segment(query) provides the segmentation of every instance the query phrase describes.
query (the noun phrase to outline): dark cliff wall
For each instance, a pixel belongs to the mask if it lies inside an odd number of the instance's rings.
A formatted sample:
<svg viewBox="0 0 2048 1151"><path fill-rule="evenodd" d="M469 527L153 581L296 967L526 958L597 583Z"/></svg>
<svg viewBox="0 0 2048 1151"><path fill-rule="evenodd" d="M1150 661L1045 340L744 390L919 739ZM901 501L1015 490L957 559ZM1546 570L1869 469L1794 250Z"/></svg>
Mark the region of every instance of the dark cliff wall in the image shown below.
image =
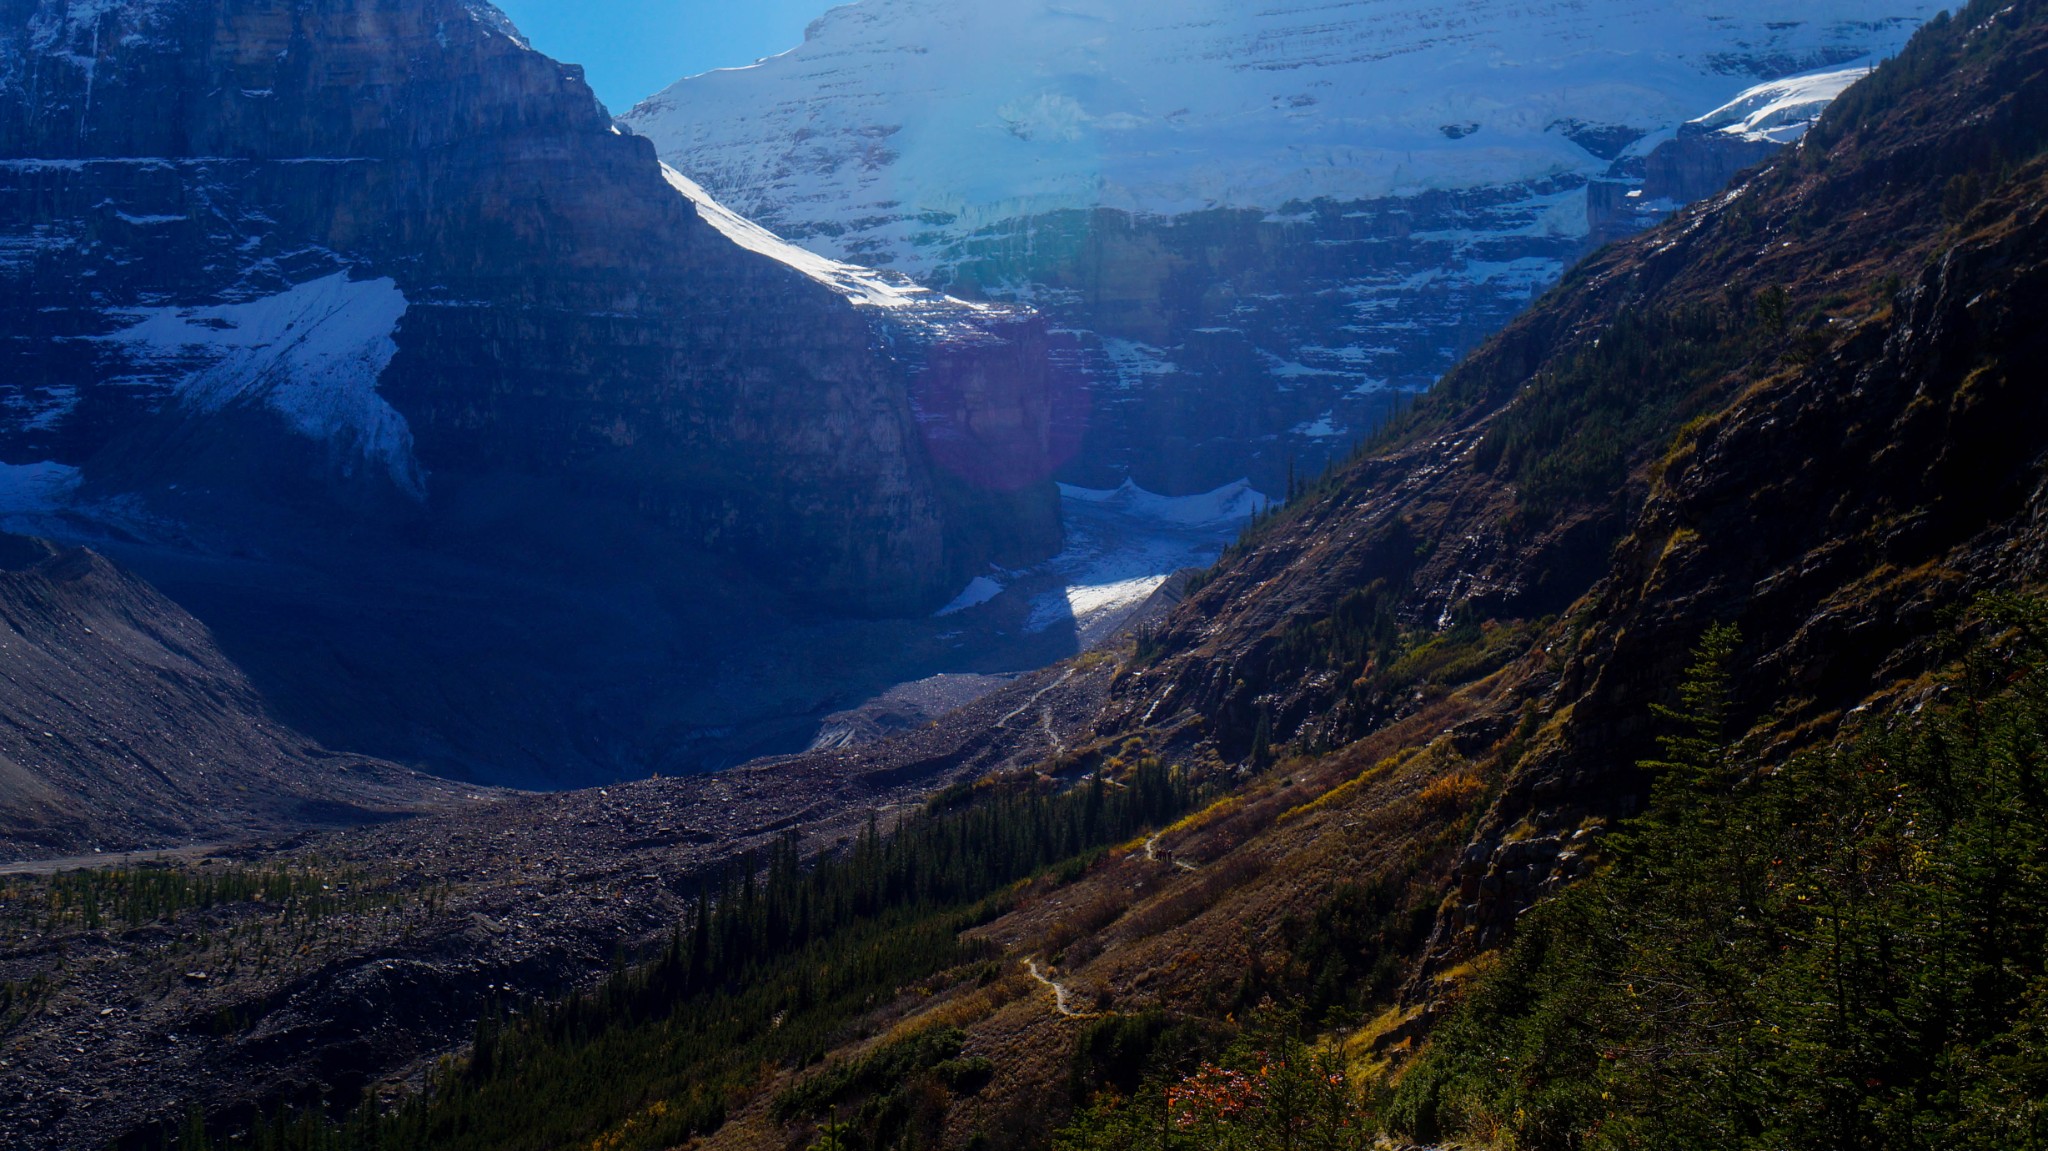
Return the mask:
<svg viewBox="0 0 2048 1151"><path fill-rule="evenodd" d="M1061 535L1052 469L1068 450L1044 323L1028 312L869 292L733 242L667 181L647 142L616 131L576 70L528 49L494 8L461 0L0 0L0 464L0 518L28 531L96 541L197 613L293 722L331 743L501 780L564 782L693 769L801 744L803 717L875 690L876 664L856 661L850 618L922 615L992 563L1021 567L1059 550Z"/></svg>
<svg viewBox="0 0 2048 1151"><path fill-rule="evenodd" d="M1595 180L1588 185L1588 219L1595 244L1626 238L1669 217L1676 209L1724 190L1741 172L1769 161L1785 146L1766 139L1749 139L1689 123L1681 126L1676 136L1653 149L1648 156L1620 161L1607 179Z"/></svg>
<svg viewBox="0 0 2048 1151"><path fill-rule="evenodd" d="M104 334L107 305L186 304L267 292L336 266L394 278L409 304L381 391L409 425L421 468L450 487L506 473L560 484L590 508L615 508L711 549L760 560L763 576L801 569L806 595L871 612L910 609L950 593L964 572L1057 542L1049 502L959 498L931 463L912 410L902 358L882 349L873 315L787 267L734 246L663 182L647 142L615 133L577 71L524 48L494 9L453 0L367 0L347 3L175 2L83 6L9 0L0 122L0 220L18 241L8 290L11 334L45 346L10 349L23 388L75 387L108 359L51 351L48 336ZM10 430L15 455L47 445L80 464L164 400L148 393L81 401L99 414ZM212 436L174 450L147 436L157 474L175 474L181 457L220 450ZM995 557L985 541L1007 533L1024 545ZM148 482L129 465L112 478L124 486Z"/></svg>

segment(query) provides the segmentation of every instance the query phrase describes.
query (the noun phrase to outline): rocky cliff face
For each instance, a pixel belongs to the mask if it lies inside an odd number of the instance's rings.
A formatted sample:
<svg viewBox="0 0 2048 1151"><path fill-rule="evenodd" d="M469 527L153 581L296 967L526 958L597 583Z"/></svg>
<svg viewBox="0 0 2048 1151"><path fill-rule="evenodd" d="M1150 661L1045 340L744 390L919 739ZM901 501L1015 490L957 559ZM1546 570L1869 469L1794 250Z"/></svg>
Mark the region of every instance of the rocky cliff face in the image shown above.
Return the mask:
<svg viewBox="0 0 2048 1151"><path fill-rule="evenodd" d="M899 363L877 352L876 324L850 302L775 260L739 249L661 180L646 144L614 134L577 73L530 51L490 8L454 4L13 4L6 167L17 343L83 345L60 365L13 374L16 454L50 446L76 465L143 414L266 405L300 429L320 421L323 478L353 490L356 468L433 512L431 475L459 488L472 476L535 476L625 507L691 539L800 565L818 599L885 611L920 604L992 557L949 544L943 485L925 450ZM293 291L325 274L337 299L319 339L389 341L377 355L336 347L321 365L286 365L298 388L248 378L276 370L256 356L206 362L266 313L301 309ZM333 395L297 377L365 365L361 410L307 413ZM113 399L78 392L77 369L124 381ZM245 310L192 317L162 310L224 303ZM186 426L144 439L175 456Z"/></svg>
<svg viewBox="0 0 2048 1151"><path fill-rule="evenodd" d="M0 391L0 458L27 467L4 509L47 530L111 537L167 586L216 610L231 643L259 664L289 664L263 624L246 620L198 559L289 563L356 587L358 568L412 571L387 586L410 610L553 580L564 602L583 595L568 569L615 565L610 604L565 602L550 628L591 646L627 597L683 600L682 619L660 642L670 663L717 644L768 596L803 612L883 614L930 610L991 562L1020 564L1058 549L1056 415L1041 323L1024 311L971 307L735 237L662 172L647 142L616 132L576 71L533 52L489 5L452 0L328 3L8 0L0 38ZM501 627L472 614L470 654ZM958 465L991 456L1009 461L999 477ZM517 660L548 662L551 638Z"/></svg>
<svg viewBox="0 0 2048 1151"><path fill-rule="evenodd" d="M754 66L683 79L621 120L655 141L665 159L744 211L819 252L897 268L957 292L1030 301L1076 332L1074 361L1095 383L1088 441L1065 477L1101 487L1128 475L1154 491L1199 492L1248 474L1262 490L1281 490L1289 463L1312 473L1366 435L1402 397L1427 387L1613 231L1588 235L1588 183L1758 81L1894 50L1935 4L1807 3L1794 15L1767 4L1502 3L1184 4L866 0L820 18L799 48Z"/></svg>

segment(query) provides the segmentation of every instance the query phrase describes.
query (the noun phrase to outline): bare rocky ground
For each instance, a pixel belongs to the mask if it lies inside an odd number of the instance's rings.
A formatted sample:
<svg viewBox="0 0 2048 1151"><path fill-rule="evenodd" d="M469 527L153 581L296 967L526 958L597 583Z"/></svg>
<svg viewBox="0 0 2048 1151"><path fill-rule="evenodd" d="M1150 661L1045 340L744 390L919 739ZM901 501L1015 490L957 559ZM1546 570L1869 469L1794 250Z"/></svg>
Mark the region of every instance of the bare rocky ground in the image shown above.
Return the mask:
<svg viewBox="0 0 2048 1151"><path fill-rule="evenodd" d="M935 722L875 744L777 759L730 772L549 795L474 792L463 807L387 824L246 844L178 862L201 872L284 866L312 873L334 890L324 915L288 914L275 901L225 904L132 926L46 926L49 878L23 875L0 879L0 1077L0 1145L28 1150L105 1146L178 1121L194 1102L217 1114L271 1109L284 1101L324 1097L353 1101L363 1088L415 1079L470 1038L476 1019L496 1006L560 993L598 977L616 960L659 946L694 897L700 880L728 860L794 830L808 852L831 850L876 817L883 823L954 780L1039 766L1085 734L1106 698L1117 662L1103 655L1019 678Z"/></svg>
<svg viewBox="0 0 2048 1151"><path fill-rule="evenodd" d="M92 551L0 532L0 861L75 856L238 840L293 829L390 820L463 802L464 788L374 757L335 752L276 720L257 691L204 625L153 587Z"/></svg>

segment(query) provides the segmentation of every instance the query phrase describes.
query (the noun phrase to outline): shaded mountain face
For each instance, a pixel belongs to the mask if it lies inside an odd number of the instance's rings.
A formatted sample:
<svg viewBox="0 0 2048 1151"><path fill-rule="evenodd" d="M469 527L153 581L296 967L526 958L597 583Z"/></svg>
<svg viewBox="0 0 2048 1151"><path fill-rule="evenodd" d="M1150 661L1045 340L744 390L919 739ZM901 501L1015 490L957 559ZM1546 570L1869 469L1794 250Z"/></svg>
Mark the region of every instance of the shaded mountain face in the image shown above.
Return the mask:
<svg viewBox="0 0 2048 1151"><path fill-rule="evenodd" d="M1638 212L1646 157L1680 125L1765 80L1892 53L1939 4L1861 0L1784 6L1759 3L1436 3L1431 0L1278 4L864 0L821 17L799 48L752 66L686 78L632 110L621 122L653 140L666 160L739 209L817 251L901 270L952 291L1029 301L1083 334L1073 356L1095 384L1087 445L1065 478L1105 488L1127 475L1152 491L1201 492L1248 474L1262 491L1282 490L1289 461L1311 474L1361 440L1402 396L1427 387L1598 243L1661 217ZM1713 192L1737 169L1705 163ZM1588 205L1588 182L1623 202Z"/></svg>
<svg viewBox="0 0 2048 1151"><path fill-rule="evenodd" d="M101 538L206 616L249 666L298 678L277 688L337 737L444 763L576 758L633 773L647 758L589 746L645 740L621 694L677 665L708 664L757 621L928 612L992 562L1019 565L1056 551L1062 390L1040 321L1018 309L971 306L749 238L696 190L665 176L647 142L617 133L575 70L531 51L492 7L458 0L332 3L9 0L0 15L0 460L0 509L50 531ZM557 671L610 645L624 654L583 688ZM762 705L740 697L708 710L715 726L749 718Z"/></svg>
<svg viewBox="0 0 2048 1151"><path fill-rule="evenodd" d="M0 860L216 841L314 826L391 820L463 801L458 788L386 762L333 752L280 724L202 624L143 582L90 551L19 536L0 535L0 619L7 629L0 650L7 672L0 680Z"/></svg>

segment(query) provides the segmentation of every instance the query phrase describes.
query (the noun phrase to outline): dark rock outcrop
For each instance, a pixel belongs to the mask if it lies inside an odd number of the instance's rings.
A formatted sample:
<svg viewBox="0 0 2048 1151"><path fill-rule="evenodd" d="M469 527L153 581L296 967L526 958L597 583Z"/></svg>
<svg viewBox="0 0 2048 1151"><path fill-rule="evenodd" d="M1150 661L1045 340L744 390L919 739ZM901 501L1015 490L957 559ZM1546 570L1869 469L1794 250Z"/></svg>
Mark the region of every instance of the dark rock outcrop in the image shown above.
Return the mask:
<svg viewBox="0 0 2048 1151"><path fill-rule="evenodd" d="M1688 122L1673 136L1639 159L1619 164L1611 176L1588 184L1588 218L1594 242L1602 243L1624 238L1659 223L1684 206L1725 190L1739 174L1770 159L1786 145L1775 140L1728 134Z"/></svg>

